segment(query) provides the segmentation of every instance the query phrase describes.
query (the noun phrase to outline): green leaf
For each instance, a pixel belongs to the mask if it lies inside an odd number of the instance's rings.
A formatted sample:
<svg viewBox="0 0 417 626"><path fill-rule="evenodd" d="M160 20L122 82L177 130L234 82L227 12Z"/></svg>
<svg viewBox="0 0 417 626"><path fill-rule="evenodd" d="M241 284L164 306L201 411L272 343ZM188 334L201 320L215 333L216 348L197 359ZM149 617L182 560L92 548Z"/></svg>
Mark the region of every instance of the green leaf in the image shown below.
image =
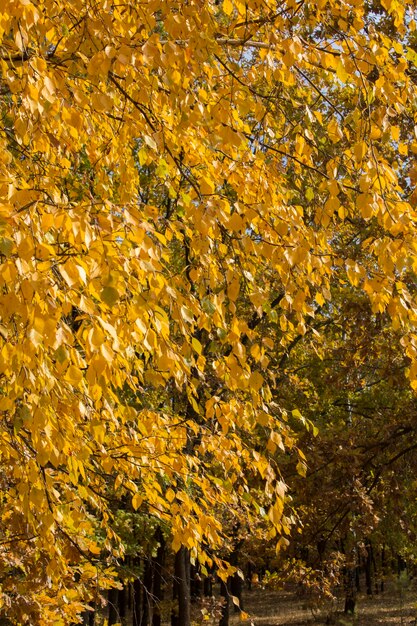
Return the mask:
<svg viewBox="0 0 417 626"><path fill-rule="evenodd" d="M117 290L110 286L106 286L101 292L100 296L101 300L109 306L111 307L117 302L119 298L119 294Z"/></svg>
<svg viewBox="0 0 417 626"><path fill-rule="evenodd" d="M0 241L0 251L4 256L9 257L11 256L13 248L13 241L7 238L1 238Z"/></svg>

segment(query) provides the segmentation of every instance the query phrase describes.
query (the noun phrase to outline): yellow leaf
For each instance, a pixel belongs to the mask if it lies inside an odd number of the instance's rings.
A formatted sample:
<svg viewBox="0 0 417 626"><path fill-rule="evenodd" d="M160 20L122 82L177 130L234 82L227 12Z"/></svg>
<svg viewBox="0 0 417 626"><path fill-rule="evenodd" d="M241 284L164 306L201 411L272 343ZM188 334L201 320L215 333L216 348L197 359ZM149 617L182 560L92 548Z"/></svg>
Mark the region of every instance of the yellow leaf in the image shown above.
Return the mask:
<svg viewBox="0 0 417 626"><path fill-rule="evenodd" d="M264 381L263 376L257 371L253 371L250 376L249 381L250 388L256 390L254 391L259 391L259 390L262 386Z"/></svg>
<svg viewBox="0 0 417 626"><path fill-rule="evenodd" d="M268 516L274 525L279 525L282 519L283 509L283 501L281 498L277 498L273 506L269 509Z"/></svg>
<svg viewBox="0 0 417 626"><path fill-rule="evenodd" d="M148 135L144 135L143 138L145 142L148 146L154 150L157 150L157 145L155 141L152 137Z"/></svg>
<svg viewBox="0 0 417 626"><path fill-rule="evenodd" d="M364 157L366 156L368 147L365 141L357 142L354 146L354 151L355 159L357 163L361 163Z"/></svg>
<svg viewBox="0 0 417 626"><path fill-rule="evenodd" d="M80 277L79 273L75 264L72 260L68 260L64 265L59 266L59 270L62 276L69 286L72 287L79 283Z"/></svg>
<svg viewBox="0 0 417 626"><path fill-rule="evenodd" d="M234 212L229 219L228 224L228 228L233 231L238 231L242 229L243 227L243 222L242 218L238 213Z"/></svg>
<svg viewBox="0 0 417 626"><path fill-rule="evenodd" d="M391 136L393 140L394 141L398 142L400 137L400 128L397 126L391 126Z"/></svg>
<svg viewBox="0 0 417 626"><path fill-rule="evenodd" d="M343 134L338 123L337 122L333 117L327 128L327 131L330 138L333 143L336 143L340 141L343 136Z"/></svg>
<svg viewBox="0 0 417 626"><path fill-rule="evenodd" d="M229 16L232 14L233 10L233 3L230 1L232 0L223 0L222 7L224 13Z"/></svg>
<svg viewBox="0 0 417 626"><path fill-rule="evenodd" d="M64 378L70 383L74 385L78 385L81 381L83 378L83 374L81 370L75 366L74 365L70 365L66 371L65 374Z"/></svg>
<svg viewBox="0 0 417 626"><path fill-rule="evenodd" d="M169 488L166 492L165 495L166 500L170 503L172 503L175 498L175 494L173 490Z"/></svg>
<svg viewBox="0 0 417 626"><path fill-rule="evenodd" d="M359 195L357 199L357 205L361 212L362 217L365 219L369 219L373 216L374 210L373 198L371 194L364 193Z"/></svg>
<svg viewBox="0 0 417 626"><path fill-rule="evenodd" d="M99 347L104 343L105 339L105 338L104 334L100 328L96 326L90 331L89 336L90 342L93 347Z"/></svg>
<svg viewBox="0 0 417 626"><path fill-rule="evenodd" d="M215 187L213 181L206 177L204 177L200 179L200 190L203 195L210 195L214 193Z"/></svg>
<svg viewBox="0 0 417 626"><path fill-rule="evenodd" d="M134 510L138 510L140 507L143 501L143 497L138 493L136 493L132 498L132 505L134 509Z"/></svg>
<svg viewBox="0 0 417 626"><path fill-rule="evenodd" d="M202 354L202 346L200 342L195 338L192 338L192 345L195 351L200 355Z"/></svg>

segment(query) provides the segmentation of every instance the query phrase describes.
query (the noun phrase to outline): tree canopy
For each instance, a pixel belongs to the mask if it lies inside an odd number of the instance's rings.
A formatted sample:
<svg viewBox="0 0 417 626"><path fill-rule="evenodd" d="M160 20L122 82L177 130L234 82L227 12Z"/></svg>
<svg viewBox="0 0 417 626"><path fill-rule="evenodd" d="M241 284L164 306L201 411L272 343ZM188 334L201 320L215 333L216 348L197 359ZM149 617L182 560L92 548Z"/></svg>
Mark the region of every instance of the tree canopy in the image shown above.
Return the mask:
<svg viewBox="0 0 417 626"><path fill-rule="evenodd" d="M334 349L344 338L332 329L350 315L347 303L358 302L357 331L376 341L379 319L396 343L412 389L417 389L416 270L417 39L414 1L304 0L209 0L122 2L103 0L9 0L0 11L0 284L0 452L1 466L0 571L2 612L14 622L56 626L76 620L95 588L112 587L115 566L127 548L116 523L116 501L165 525L174 553L183 545L206 568L215 560L223 577L235 571L226 562L232 524L250 524L259 535L285 544L295 519L284 470L289 457L304 476L307 459L298 442L300 426L315 433L314 416L305 411L305 381L293 374L284 394L284 369L298 347L308 345L320 361L331 343ZM369 350L365 344L346 366L346 387L362 384L358 377ZM371 349L385 349L385 339Z"/></svg>

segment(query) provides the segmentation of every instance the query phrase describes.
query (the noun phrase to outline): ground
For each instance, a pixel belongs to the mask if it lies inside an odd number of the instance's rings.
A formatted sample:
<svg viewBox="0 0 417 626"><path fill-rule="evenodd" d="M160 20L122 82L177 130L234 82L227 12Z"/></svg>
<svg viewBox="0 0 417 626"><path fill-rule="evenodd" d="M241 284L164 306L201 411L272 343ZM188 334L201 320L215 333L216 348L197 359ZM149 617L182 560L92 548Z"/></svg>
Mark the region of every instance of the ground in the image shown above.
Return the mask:
<svg viewBox="0 0 417 626"><path fill-rule="evenodd" d="M329 624L344 626L376 626L382 624L388 626L417 626L417 591L412 584L407 589L391 581L386 592L369 597L363 594L358 594L357 612L354 617L344 616L343 611L343 597L333 603L329 604L320 611L312 610L305 599L301 598L294 592L258 590L246 593L245 600L245 610L251 615L250 619L242 621L235 616L231 619L231 625L254 626L305 626L309 625L322 626Z"/></svg>

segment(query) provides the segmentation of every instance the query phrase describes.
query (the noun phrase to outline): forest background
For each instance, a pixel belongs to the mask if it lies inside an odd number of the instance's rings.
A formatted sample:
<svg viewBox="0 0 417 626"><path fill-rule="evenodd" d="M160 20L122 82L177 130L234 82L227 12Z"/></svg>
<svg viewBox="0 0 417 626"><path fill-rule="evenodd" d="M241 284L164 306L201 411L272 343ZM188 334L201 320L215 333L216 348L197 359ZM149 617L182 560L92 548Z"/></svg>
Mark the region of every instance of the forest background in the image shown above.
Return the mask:
<svg viewBox="0 0 417 626"><path fill-rule="evenodd" d="M4 623L49 626L97 622L106 610L109 625L122 621L158 626L166 613L173 626L185 626L209 613L190 616L190 597L211 594L214 575L222 581L223 608L218 619L226 626L230 604L239 600L244 575L251 579L263 572L276 585L295 580L324 598L344 583L347 611L354 610L357 567L363 567L369 592L394 568L415 562L416 522L417 335L416 280L417 35L415 1L308 0L154 0L115 2L108 0L6 0L0 11L0 460L0 609Z"/></svg>

